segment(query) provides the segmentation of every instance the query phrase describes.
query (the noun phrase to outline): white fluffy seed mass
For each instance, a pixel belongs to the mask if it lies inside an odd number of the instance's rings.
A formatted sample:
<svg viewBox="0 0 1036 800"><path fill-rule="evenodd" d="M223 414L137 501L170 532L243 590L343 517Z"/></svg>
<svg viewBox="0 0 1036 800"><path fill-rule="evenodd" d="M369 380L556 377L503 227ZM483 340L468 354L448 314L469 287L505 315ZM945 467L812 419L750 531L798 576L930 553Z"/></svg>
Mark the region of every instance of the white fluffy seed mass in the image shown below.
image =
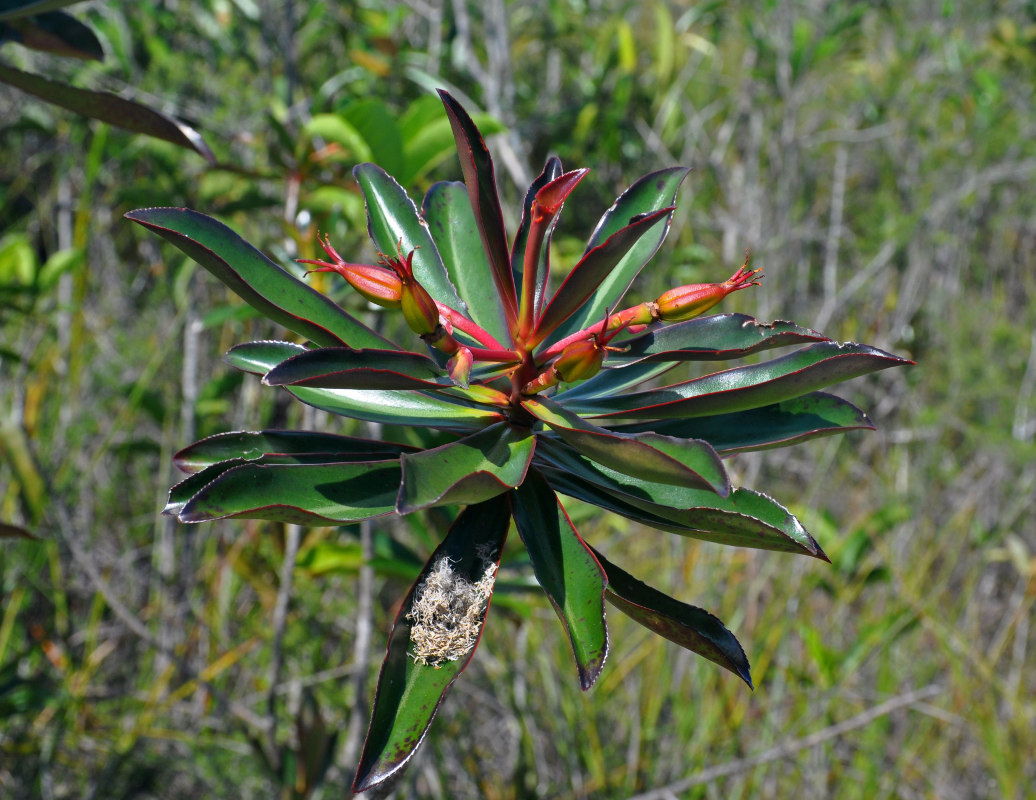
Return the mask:
<svg viewBox="0 0 1036 800"><path fill-rule="evenodd" d="M433 566L417 589L412 607L406 618L412 624L410 636L411 649L410 656L419 664L438 667L444 663L457 660L469 653L477 642L481 622L493 588L497 566L494 559L480 552L484 572L479 580L473 583L453 571L449 557L442 556Z"/></svg>

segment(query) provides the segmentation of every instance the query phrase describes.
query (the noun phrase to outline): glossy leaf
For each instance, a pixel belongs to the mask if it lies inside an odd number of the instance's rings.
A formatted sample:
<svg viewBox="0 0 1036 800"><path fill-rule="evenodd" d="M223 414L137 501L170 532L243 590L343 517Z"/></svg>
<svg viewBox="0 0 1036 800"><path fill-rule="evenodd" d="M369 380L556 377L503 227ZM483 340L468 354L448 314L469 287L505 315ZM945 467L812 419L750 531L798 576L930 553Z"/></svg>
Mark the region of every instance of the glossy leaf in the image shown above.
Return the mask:
<svg viewBox="0 0 1036 800"><path fill-rule="evenodd" d="M54 11L0 23L0 38L4 35L28 48L61 56L90 60L103 61L104 50L93 29L67 13Z"/></svg>
<svg viewBox="0 0 1036 800"><path fill-rule="evenodd" d="M639 240L657 226L666 227L673 209L669 208L636 218L599 245L587 252L567 277L545 308L537 326L534 341L540 343L590 299L613 270L625 257ZM605 316L602 309L601 320Z"/></svg>
<svg viewBox="0 0 1036 800"><path fill-rule="evenodd" d="M504 306L509 328L513 330L517 317L517 297L511 270L502 212L497 191L493 162L481 134L468 114L453 97L443 90L438 90L453 129L460 162L472 209L490 265L499 300Z"/></svg>
<svg viewBox="0 0 1036 800"><path fill-rule="evenodd" d="M682 383L619 397L575 399L567 405L578 413L595 417L656 418L694 417L745 410L782 402L832 384L890 367L913 363L865 344L822 342L767 362L721 371Z"/></svg>
<svg viewBox="0 0 1036 800"><path fill-rule="evenodd" d="M467 508L461 513L441 544L434 552L403 602L390 635L386 656L380 672L372 716L353 786L353 792L362 792L382 782L403 767L421 743L447 691L474 655L474 647L466 656L436 665L418 663L410 654L413 623L409 618L422 584L431 571L436 570L445 558L456 575L471 583L480 581L487 571L498 564L510 523L509 509L506 501L500 497ZM488 605L482 615L482 625L488 612Z"/></svg>
<svg viewBox="0 0 1036 800"><path fill-rule="evenodd" d="M873 429L874 425L868 417L854 405L841 398L821 392L814 392L776 404L734 413L684 419L670 419L615 426L613 430L635 434L648 430L667 435L702 439L709 442L721 454L782 447L817 437L842 433L856 429Z"/></svg>
<svg viewBox="0 0 1036 800"><path fill-rule="evenodd" d="M175 208L151 208L129 212L126 217L144 226L172 243L203 266L252 306L272 320L320 345L331 346L346 344L353 347L394 348L392 344L347 313L330 299L303 283L269 259L228 227L214 219L187 209Z"/></svg>
<svg viewBox="0 0 1036 800"><path fill-rule="evenodd" d="M438 301L466 315L468 310L448 278L446 269L426 224L420 217L416 206L401 186L381 168L373 164L360 164L354 168L353 174L363 193L366 203L369 235L380 252L391 257L400 253L405 257L413 250L413 272L419 283Z"/></svg>
<svg viewBox="0 0 1036 800"><path fill-rule="evenodd" d="M450 279L468 309L471 319L500 342L509 342L511 337L503 307L500 302L489 263L486 256L464 184L456 182L439 182L430 188L424 200L423 214L443 261Z"/></svg>
<svg viewBox="0 0 1036 800"><path fill-rule="evenodd" d="M642 360L659 361L718 360L738 358L763 350L806 342L829 341L826 336L786 321L760 323L753 317L741 314L723 314L692 319L684 322L655 327L647 332L612 344L620 349L608 354L608 364L616 366L635 363Z"/></svg>
<svg viewBox="0 0 1036 800"><path fill-rule="evenodd" d="M621 394L646 381L659 376L672 369L678 362L640 361L637 363L615 368L606 365L597 375L560 392L552 397L558 402L566 406L577 398L594 397L606 397Z"/></svg>
<svg viewBox="0 0 1036 800"><path fill-rule="evenodd" d="M453 385L436 363L425 356L414 353L395 351L326 347L307 351L281 362L264 376L263 382L271 386L281 386L370 390L435 388L439 385Z"/></svg>
<svg viewBox="0 0 1036 800"><path fill-rule="evenodd" d="M498 411L464 399L443 394L430 395L410 390L375 390L319 389L304 387L284 387L303 402L328 412L366 421L413 426L439 427L448 430L467 430L478 429L501 420L502 416ZM304 347L284 342L268 341L247 343L233 347L225 356L224 361L242 370L258 374L266 374L284 360L305 351Z"/></svg>
<svg viewBox="0 0 1036 800"><path fill-rule="evenodd" d="M197 472L211 465L231 459L256 460L273 455L288 457L299 456L330 461L364 460L369 461L392 457L415 449L407 445L377 440L302 430L266 430L257 432L227 432L205 438L181 450L173 458L175 465L184 472Z"/></svg>
<svg viewBox="0 0 1036 800"><path fill-rule="evenodd" d="M0 81L67 110L85 117L102 121L131 132L144 134L196 152L212 164L216 159L200 135L191 127L153 109L110 93L77 88L66 84L0 64Z"/></svg>
<svg viewBox="0 0 1036 800"><path fill-rule="evenodd" d="M0 5L0 21L4 21L32 15L37 15L81 2L83 0L4 0Z"/></svg>
<svg viewBox="0 0 1036 800"><path fill-rule="evenodd" d="M301 524L328 523L352 523L393 513L401 473L399 461L394 459L363 462L308 464L289 464L249 462L231 467L202 487L181 506L178 516L182 522L198 522L233 517L276 520ZM205 475L205 470L192 478Z"/></svg>
<svg viewBox="0 0 1036 800"><path fill-rule="evenodd" d="M526 399L521 405L545 424L573 448L596 462L647 480L688 488L705 488L726 496L730 490L729 480L722 463L715 451L704 441L677 438L650 433L634 435L617 433L592 425L559 405L545 399L538 400Z"/></svg>
<svg viewBox="0 0 1036 800"><path fill-rule="evenodd" d="M606 597L614 606L648 629L679 645L700 655L734 673L752 688L749 662L739 642L720 620L704 610L679 601L638 580L606 559L598 550L593 549L595 555L607 574L608 582Z"/></svg>
<svg viewBox="0 0 1036 800"><path fill-rule="evenodd" d="M437 505L464 504L485 500L519 486L525 478L534 451L535 439L529 429L501 423L459 440L436 448L402 456L403 476L396 509L402 514Z"/></svg>
<svg viewBox="0 0 1036 800"><path fill-rule="evenodd" d="M593 462L560 443L542 440L538 443L536 468L544 474L556 490L656 528L720 544L811 555L826 560L824 553L798 520L782 506L765 495L740 487L724 498L706 491L680 488L641 479Z"/></svg>
<svg viewBox="0 0 1036 800"><path fill-rule="evenodd" d="M605 312L616 306L641 270L656 253L667 235L672 217L671 212L664 223L653 228L635 243L602 281L598 289L582 308L560 326L558 331L550 338L554 341L589 326L603 318ZM654 213L673 206L680 186L690 169L683 167L674 167L657 171L644 176L630 186L603 216L589 239L587 252L601 245L609 238L630 224L634 217Z"/></svg>
<svg viewBox="0 0 1036 800"><path fill-rule="evenodd" d="M531 470L526 481L510 495L516 526L530 556L537 580L545 591L569 636L575 657L581 687L586 691L595 683L603 667L608 651L608 637L604 614L605 573L589 548L579 535L554 492L540 474Z"/></svg>

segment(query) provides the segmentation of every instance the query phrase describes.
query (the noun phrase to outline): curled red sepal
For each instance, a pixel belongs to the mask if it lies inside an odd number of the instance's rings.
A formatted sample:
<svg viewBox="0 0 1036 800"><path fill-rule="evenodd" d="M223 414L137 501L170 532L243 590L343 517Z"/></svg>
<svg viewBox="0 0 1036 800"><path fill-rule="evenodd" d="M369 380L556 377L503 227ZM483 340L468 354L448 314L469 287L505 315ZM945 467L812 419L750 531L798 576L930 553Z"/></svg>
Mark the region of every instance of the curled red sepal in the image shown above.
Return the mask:
<svg viewBox="0 0 1036 800"><path fill-rule="evenodd" d="M435 333L440 326L440 317L438 308L433 298L414 276L412 264L415 250L411 250L404 258L401 251L402 243L400 240L397 251L397 256L393 257L380 254L381 261L395 273L401 283L400 304L404 317L409 327L418 335L427 336Z"/></svg>

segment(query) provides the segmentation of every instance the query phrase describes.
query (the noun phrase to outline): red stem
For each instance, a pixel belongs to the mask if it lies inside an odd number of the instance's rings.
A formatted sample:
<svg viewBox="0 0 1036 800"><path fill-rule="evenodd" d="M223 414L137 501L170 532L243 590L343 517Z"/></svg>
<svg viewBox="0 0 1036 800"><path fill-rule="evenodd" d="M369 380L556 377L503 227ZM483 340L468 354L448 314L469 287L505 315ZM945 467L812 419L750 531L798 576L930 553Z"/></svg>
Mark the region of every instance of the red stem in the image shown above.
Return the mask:
<svg viewBox="0 0 1036 800"><path fill-rule="evenodd" d="M475 323L447 305L436 301L436 304L441 315L448 320L453 327L470 336L488 348L499 350L506 350L506 347L497 340L489 333Z"/></svg>

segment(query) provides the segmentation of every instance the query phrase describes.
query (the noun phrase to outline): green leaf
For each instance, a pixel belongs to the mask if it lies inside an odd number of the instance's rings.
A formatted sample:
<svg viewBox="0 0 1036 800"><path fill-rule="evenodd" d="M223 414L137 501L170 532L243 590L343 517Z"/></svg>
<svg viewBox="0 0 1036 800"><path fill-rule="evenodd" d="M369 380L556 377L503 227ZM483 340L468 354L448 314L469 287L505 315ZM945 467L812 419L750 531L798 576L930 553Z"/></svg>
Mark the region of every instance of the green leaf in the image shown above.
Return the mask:
<svg viewBox="0 0 1036 800"><path fill-rule="evenodd" d="M74 4L83 0L0 0L0 21L9 20L32 15L36 15Z"/></svg>
<svg viewBox="0 0 1036 800"><path fill-rule="evenodd" d="M304 129L307 134L312 137L318 137L328 143L336 144L343 148L351 159L355 162L364 162L369 161L373 158L370 147L359 131L339 114L324 113L315 115L305 124Z"/></svg>
<svg viewBox="0 0 1036 800"><path fill-rule="evenodd" d="M363 390L429 388L454 385L433 360L422 355L408 352L329 347L306 351L281 362L264 376L263 382L271 386L283 386Z"/></svg>
<svg viewBox="0 0 1036 800"><path fill-rule="evenodd" d="M511 337L503 307L500 302L464 184L455 182L439 182L430 188L424 200L423 214L452 283L467 307L473 321L501 342L509 342Z"/></svg>
<svg viewBox="0 0 1036 800"><path fill-rule="evenodd" d="M395 348L390 343L347 313L331 300L299 280L269 259L232 230L215 219L187 209L171 208L151 208L129 212L125 216L151 230L172 243L199 263L251 305L272 320L318 344L329 346L347 344L354 347Z"/></svg>
<svg viewBox="0 0 1036 800"><path fill-rule="evenodd" d="M340 113L341 117L356 130L368 146L372 155L371 160L381 165L384 170L392 175L399 175L405 168L405 159L403 149L403 140L397 124L396 117L383 100L375 98L366 98L350 102ZM394 251L385 250L386 253Z"/></svg>
<svg viewBox="0 0 1036 800"><path fill-rule="evenodd" d="M360 164L352 171L364 195L367 211L369 235L380 252L393 257L400 251L404 257L413 250L413 272L419 283L438 301L466 315L468 311L450 281L434 241L429 233L428 226L419 216L416 206L399 184L381 168L373 164Z"/></svg>
<svg viewBox="0 0 1036 800"><path fill-rule="evenodd" d="M636 435L617 433L592 425L559 405L545 399L527 399L522 402L523 407L540 420L572 447L595 461L640 479L694 489L705 488L724 496L730 492L730 484L721 460L709 444L700 440L679 439L652 433L643 433Z"/></svg>
<svg viewBox="0 0 1036 800"><path fill-rule="evenodd" d="M607 366L591 378L554 395L553 399L563 405L574 404L575 399L588 397L597 398L622 394L631 388L671 370L677 362L640 361L634 364L614 368Z"/></svg>
<svg viewBox="0 0 1036 800"><path fill-rule="evenodd" d="M55 11L13 20L6 23L0 21L0 37L6 32L8 38L32 49L56 55L90 60L103 61L104 57L103 47L92 29L71 15L59 11Z"/></svg>
<svg viewBox="0 0 1036 800"><path fill-rule="evenodd" d="M826 555L797 519L778 503L767 496L743 488L735 489L726 499L706 491L681 488L640 479L592 462L561 443L542 440L537 443L536 469L545 475L556 490L658 529L719 544L810 555L827 561Z"/></svg>
<svg viewBox="0 0 1036 800"><path fill-rule="evenodd" d="M865 413L844 399L822 392L814 392L776 404L734 413L695 418L662 420L615 426L614 431L635 434L646 431L673 436L702 439L709 442L720 454L782 447L817 437L837 434L856 429L873 429L874 425Z"/></svg>
<svg viewBox="0 0 1036 800"><path fill-rule="evenodd" d="M550 341L555 341L589 326L603 318L605 312L615 307L647 262L654 256L667 235L672 216L670 212L664 225L655 226L632 246L604 279L588 302L561 325ZM634 217L651 214L673 207L680 185L690 170L684 167L673 167L645 175L629 187L603 216L589 239L586 253L601 245L609 238L630 224Z"/></svg>
<svg viewBox="0 0 1036 800"><path fill-rule="evenodd" d="M470 652L462 657L437 664L419 663L410 655L414 648L411 641L415 620L409 619L427 578L446 564L456 578L472 585L484 580L488 571L498 565L510 523L510 514L506 501L500 497L466 508L459 516L440 546L434 552L403 602L390 635L387 653L380 672L370 724L352 789L358 793L377 785L402 768L420 745L447 691L469 662L477 645L477 636ZM484 624L489 600L478 621L479 629Z"/></svg>
<svg viewBox="0 0 1036 800"><path fill-rule="evenodd" d="M673 209L667 208L635 219L627 226L618 231L601 244L588 251L572 270L545 308L536 329L535 342L542 342L592 297L616 266L621 263L637 242L656 226L667 228ZM599 317L603 319L604 313L603 309Z"/></svg>
<svg viewBox="0 0 1036 800"><path fill-rule="evenodd" d="M361 462L302 464L269 463L268 459L231 466L199 489L179 507L178 518L184 522L199 522L232 517L275 520L300 524L353 523L393 513L401 473L398 459ZM223 465L217 464L181 483L200 479ZM171 494L169 513L176 512ZM177 502L182 498L182 493L177 493Z"/></svg>
<svg viewBox="0 0 1036 800"><path fill-rule="evenodd" d="M638 362L642 360L658 361L722 360L737 358L763 350L806 342L830 340L821 334L786 321L760 323L753 317L741 314L723 314L693 319L676 324L661 326L640 335L613 343L620 351L608 353L608 365L619 366Z"/></svg>
<svg viewBox="0 0 1036 800"><path fill-rule="evenodd" d="M535 440L530 429L499 423L460 440L432 449L401 456L403 475L397 506L398 513L404 514L432 506L473 503L485 500L519 486L525 478L534 450Z"/></svg>
<svg viewBox="0 0 1036 800"><path fill-rule="evenodd" d="M645 627L671 641L708 659L739 676L749 687L753 688L749 663L739 642L720 620L704 610L679 601L645 584L611 563L598 550L591 548L607 574L608 584L606 598L617 608Z"/></svg>
<svg viewBox="0 0 1036 800"><path fill-rule="evenodd" d="M407 445L390 442L302 430L266 430L257 432L228 432L205 438L183 449L173 457L174 464L184 472L197 472L207 467L230 459L255 460L274 455L285 457L299 456L332 461L362 460L369 461L392 457L415 449Z"/></svg>
<svg viewBox="0 0 1036 800"><path fill-rule="evenodd" d="M211 163L215 163L215 158L199 134L192 128L160 112L110 93L81 89L0 64L0 81L46 101L85 117L99 120L131 132L144 134L196 152Z"/></svg>
<svg viewBox="0 0 1036 800"><path fill-rule="evenodd" d="M603 667L608 651L608 636L604 615L605 573L589 548L579 535L554 492L538 472L530 471L524 483L510 495L513 514L518 531L529 553L537 580L546 592L570 639L577 667L581 687L586 690L593 686Z"/></svg>
<svg viewBox="0 0 1036 800"><path fill-rule="evenodd" d="M438 93L445 107L453 130L464 179L472 208L490 264L499 302L503 305L510 330L517 319L517 297L512 276L502 212L497 191L493 162L482 136L469 115L452 96L440 89Z"/></svg>
<svg viewBox="0 0 1036 800"><path fill-rule="evenodd" d="M816 390L825 386L879 370L914 363L869 346L851 343L822 342L767 362L721 371L682 383L618 397L573 399L565 404L571 409L586 416L663 419L681 417L694 417L739 411L778 403Z"/></svg>
<svg viewBox="0 0 1036 800"><path fill-rule="evenodd" d="M411 390L368 390L324 389L285 387L289 392L303 402L326 411L352 418L387 424L436 427L448 430L467 431L482 428L503 419L498 410L456 397L441 395L434 396ZM285 342L253 342L236 346L226 353L225 360L231 365L248 372L266 374L284 360L305 351L303 347Z"/></svg>

